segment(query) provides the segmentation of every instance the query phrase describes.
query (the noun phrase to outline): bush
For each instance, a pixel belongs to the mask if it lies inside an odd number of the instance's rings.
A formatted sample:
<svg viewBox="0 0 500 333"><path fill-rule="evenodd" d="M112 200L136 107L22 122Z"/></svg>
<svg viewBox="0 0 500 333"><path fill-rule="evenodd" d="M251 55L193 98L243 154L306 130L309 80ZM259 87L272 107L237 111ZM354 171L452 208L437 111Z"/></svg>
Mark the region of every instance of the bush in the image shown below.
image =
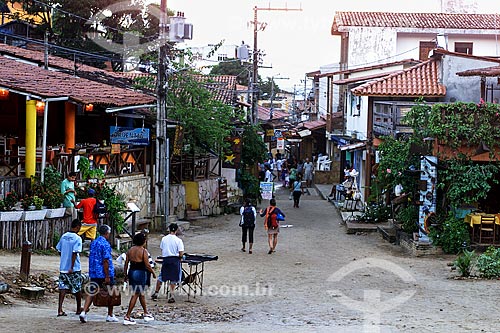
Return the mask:
<svg viewBox="0 0 500 333"><path fill-rule="evenodd" d="M453 262L454 266L458 268L462 277L469 277L473 268L475 264L475 252L473 251L469 251L464 249L457 259Z"/></svg>
<svg viewBox="0 0 500 333"><path fill-rule="evenodd" d="M468 248L470 242L470 238L467 224L463 222L463 219L455 218L453 214L450 213L444 223L439 227L431 227L429 235L434 245L441 246L445 253L456 254L462 250Z"/></svg>
<svg viewBox="0 0 500 333"><path fill-rule="evenodd" d="M490 279L500 277L500 249L496 249L491 246L482 254L478 258L476 263L476 267L479 272L481 277Z"/></svg>
<svg viewBox="0 0 500 333"><path fill-rule="evenodd" d="M365 210L362 215L358 216L358 220L369 223L380 222L386 221L390 218L391 214L391 208L382 203L372 203L367 205Z"/></svg>
<svg viewBox="0 0 500 333"><path fill-rule="evenodd" d="M396 217L397 220L402 223L402 229L407 233L411 234L418 231L418 216L419 210L418 206L414 205L408 205L399 211Z"/></svg>

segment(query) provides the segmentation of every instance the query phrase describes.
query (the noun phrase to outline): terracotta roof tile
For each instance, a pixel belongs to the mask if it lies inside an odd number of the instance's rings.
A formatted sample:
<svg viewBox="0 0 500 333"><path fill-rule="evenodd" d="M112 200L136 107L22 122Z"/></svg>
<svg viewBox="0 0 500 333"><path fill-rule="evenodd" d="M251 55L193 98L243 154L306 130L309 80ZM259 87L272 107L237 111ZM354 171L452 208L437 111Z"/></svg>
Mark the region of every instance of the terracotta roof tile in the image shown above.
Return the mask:
<svg viewBox="0 0 500 333"><path fill-rule="evenodd" d="M431 29L469 29L496 30L500 29L500 14L456 14L434 13L401 13L379 12L340 12L335 14L332 26L331 33L336 34L346 31L345 27L389 27Z"/></svg>
<svg viewBox="0 0 500 333"><path fill-rule="evenodd" d="M322 119L318 119L318 120L309 121L302 123L302 126L310 130L313 130L321 128L326 127L326 121Z"/></svg>
<svg viewBox="0 0 500 333"><path fill-rule="evenodd" d="M258 119L264 121L269 121L270 119L270 110L271 109L260 106L258 106ZM274 109L273 112L273 120L285 118L291 116L287 113L279 110Z"/></svg>
<svg viewBox="0 0 500 333"><path fill-rule="evenodd" d="M446 87L440 83L438 71L439 59L432 59L423 63L376 80L360 85L352 90L355 95L370 96L394 96L417 97L423 96L428 97L444 96L446 93Z"/></svg>
<svg viewBox="0 0 500 333"><path fill-rule="evenodd" d="M76 77L65 73L47 70L42 68L0 56L0 86L10 89L44 98L62 97L66 97L75 102L86 104L99 104L107 106L124 106L146 104L155 102L155 97L131 90L117 87L111 85Z"/></svg>

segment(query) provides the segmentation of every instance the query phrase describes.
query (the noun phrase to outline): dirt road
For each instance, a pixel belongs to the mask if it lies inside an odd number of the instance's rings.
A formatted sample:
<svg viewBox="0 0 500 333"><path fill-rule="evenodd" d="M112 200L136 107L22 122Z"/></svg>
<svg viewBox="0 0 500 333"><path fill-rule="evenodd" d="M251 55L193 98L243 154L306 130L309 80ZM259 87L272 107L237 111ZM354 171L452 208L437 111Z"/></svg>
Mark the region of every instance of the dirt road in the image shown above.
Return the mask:
<svg viewBox="0 0 500 333"><path fill-rule="evenodd" d="M40 301L30 303L7 293L7 303L13 301L12 305L0 305L0 325L2 331L33 332L88 332L90 328L97 332L253 332L260 331L299 332L500 332L498 297L500 289L498 281L472 280L456 280L447 264L455 258L450 256L419 258L410 257L400 251L399 247L386 243L377 234L346 235L336 209L312 190L310 195L304 196L299 209L294 208L286 193L281 190L278 194L278 206L284 210L287 216L285 223L294 226L281 229L277 251L271 255L267 254L266 236L259 220L253 254L241 252L240 233L237 215L222 216L197 222L183 236L187 252L219 255L219 261L205 263L204 294L188 302L185 294L178 295L176 304L168 304L163 294L157 302L147 301L157 320L151 323L128 327L104 322L104 309L93 308L89 316L90 323L81 324L76 316L56 317L56 294L49 294ZM48 272L57 277L58 256L33 256L32 273ZM1 253L0 272L19 269L19 255ZM160 235L152 235L148 245L153 255L158 255ZM67 297L64 310L69 313L75 311L74 301ZM125 307L116 308L116 316L123 316ZM125 295L123 305L129 300Z"/></svg>

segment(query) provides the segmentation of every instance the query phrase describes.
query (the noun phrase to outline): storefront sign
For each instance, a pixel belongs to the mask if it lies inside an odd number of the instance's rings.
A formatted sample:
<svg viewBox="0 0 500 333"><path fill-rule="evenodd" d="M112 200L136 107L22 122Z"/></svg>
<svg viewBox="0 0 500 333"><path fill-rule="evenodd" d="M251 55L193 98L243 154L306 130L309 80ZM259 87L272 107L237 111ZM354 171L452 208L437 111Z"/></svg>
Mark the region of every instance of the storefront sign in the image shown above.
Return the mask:
<svg viewBox="0 0 500 333"><path fill-rule="evenodd" d="M277 141L277 149L282 150L285 148L285 140L282 138L278 138Z"/></svg>
<svg viewBox="0 0 500 333"><path fill-rule="evenodd" d="M138 145L145 146L149 145L149 129L145 128L136 128L126 127L110 126L110 142L116 144Z"/></svg>
<svg viewBox="0 0 500 333"><path fill-rule="evenodd" d="M268 200L272 199L273 195L273 182L260 182L260 189L262 197L262 199L267 200Z"/></svg>

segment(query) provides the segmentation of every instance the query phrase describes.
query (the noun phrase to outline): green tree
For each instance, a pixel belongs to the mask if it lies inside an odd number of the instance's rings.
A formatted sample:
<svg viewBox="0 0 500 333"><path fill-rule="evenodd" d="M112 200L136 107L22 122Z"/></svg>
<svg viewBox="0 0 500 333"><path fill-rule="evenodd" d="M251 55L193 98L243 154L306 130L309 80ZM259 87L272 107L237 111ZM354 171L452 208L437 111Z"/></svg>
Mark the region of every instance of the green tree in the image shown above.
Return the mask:
<svg viewBox="0 0 500 333"><path fill-rule="evenodd" d="M226 61L221 62L213 67L210 72L211 75L231 75L236 76L237 84L248 86L249 84L249 73L251 70L251 65L247 64L243 64L237 59L229 59Z"/></svg>
<svg viewBox="0 0 500 333"><path fill-rule="evenodd" d="M279 86L276 83L273 79L268 77L265 81L259 78L259 99L270 99L273 92L274 92L275 97L280 90Z"/></svg>
<svg viewBox="0 0 500 333"><path fill-rule="evenodd" d="M263 161L267 154L266 146L259 134L262 129L257 125L245 125L242 137L241 174L239 181L241 187L245 198L249 198L256 201L260 201L261 197L259 184L259 180L253 172L255 172L257 163Z"/></svg>
<svg viewBox="0 0 500 333"><path fill-rule="evenodd" d="M213 152L219 152L228 144L224 141L231 134L233 110L231 106L226 105L215 99L212 92L205 88L201 82L197 80L195 75L183 73L170 77L168 94L167 98L168 112L167 118L177 120L184 128L184 144L189 146L192 153L202 152L209 150Z"/></svg>

